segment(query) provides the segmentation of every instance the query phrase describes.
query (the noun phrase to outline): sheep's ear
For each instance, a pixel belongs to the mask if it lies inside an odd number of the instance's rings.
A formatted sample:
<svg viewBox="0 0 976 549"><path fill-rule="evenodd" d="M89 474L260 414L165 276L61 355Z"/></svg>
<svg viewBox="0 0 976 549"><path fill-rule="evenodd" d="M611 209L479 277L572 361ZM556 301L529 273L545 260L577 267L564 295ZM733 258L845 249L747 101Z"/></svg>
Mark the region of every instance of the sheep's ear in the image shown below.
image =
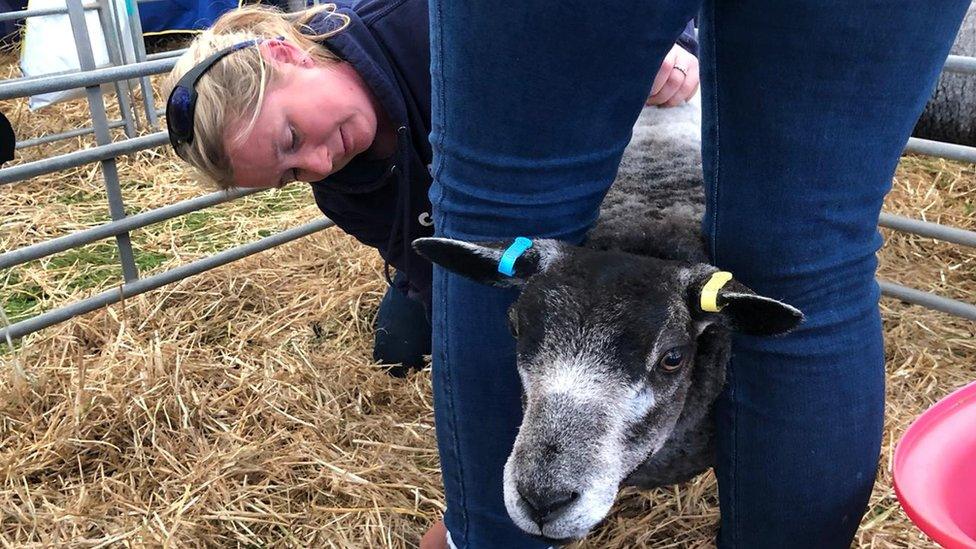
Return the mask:
<svg viewBox="0 0 976 549"><path fill-rule="evenodd" d="M512 277L500 272L498 267L504 253L512 245L513 241L502 241L473 243L450 239L433 237L413 240L413 246L418 254L451 271L480 283L501 287L521 286L527 279L549 267L560 253L565 244L549 239L535 239L531 246L519 255L514 262Z"/></svg>
<svg viewBox="0 0 976 549"><path fill-rule="evenodd" d="M727 281L717 293L716 303L720 309L718 312L707 312L702 309L701 295L703 287L712 278L710 274L691 286L693 291L689 292L689 303L697 318L706 322L711 317L719 316L725 319L731 329L748 335L769 336L787 333L805 319L803 313L791 305L757 294L744 285L733 279Z"/></svg>

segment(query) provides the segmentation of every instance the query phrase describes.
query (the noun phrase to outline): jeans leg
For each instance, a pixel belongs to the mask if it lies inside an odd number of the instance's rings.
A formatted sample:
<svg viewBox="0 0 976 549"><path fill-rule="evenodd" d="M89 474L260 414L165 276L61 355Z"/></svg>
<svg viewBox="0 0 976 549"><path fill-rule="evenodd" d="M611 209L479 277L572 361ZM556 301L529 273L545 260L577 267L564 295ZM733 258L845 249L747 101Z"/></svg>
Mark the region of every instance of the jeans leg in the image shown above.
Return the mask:
<svg viewBox="0 0 976 549"><path fill-rule="evenodd" d="M595 217L661 61L696 9L700 0L676 0L667 3L625 0L599 4L575 1L530 0L506 2L431 0L432 144L434 151L433 215L439 235L468 240L500 239L519 235L554 237L578 242ZM435 416L447 504L445 522L457 547L541 547L514 526L505 511L502 494L502 470L521 420L519 380L515 369L514 346L503 319L515 293L483 287L435 267L432 310Z"/></svg>
<svg viewBox="0 0 976 549"><path fill-rule="evenodd" d="M704 224L715 263L758 291L802 308L808 319L794 332L783 338L735 337L727 389L717 405L718 465L721 511L720 547L761 548L848 548L870 495L876 472L883 418L884 370L875 253L882 242L875 225L902 148L930 93L969 0L867 2L750 0L709 0L704 7L702 21L704 161L708 210Z"/></svg>
<svg viewBox="0 0 976 549"><path fill-rule="evenodd" d="M390 367L390 374L402 378L411 369L420 369L424 367L424 356L431 353L431 329L426 310L423 304L408 297L394 287L403 283L404 276L398 272L394 277L394 286L389 287L380 304L376 317L373 356L374 360L382 364L401 365Z"/></svg>

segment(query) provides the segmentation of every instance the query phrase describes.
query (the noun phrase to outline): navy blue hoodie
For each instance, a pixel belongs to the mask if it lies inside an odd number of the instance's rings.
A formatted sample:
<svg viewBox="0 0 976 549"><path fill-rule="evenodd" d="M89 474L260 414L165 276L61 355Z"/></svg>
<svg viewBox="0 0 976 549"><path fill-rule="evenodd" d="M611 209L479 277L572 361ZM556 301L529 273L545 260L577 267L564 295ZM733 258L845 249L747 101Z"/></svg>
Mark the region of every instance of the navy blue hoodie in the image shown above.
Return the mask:
<svg viewBox="0 0 976 549"><path fill-rule="evenodd" d="M377 249L386 262L405 275L407 283L401 290L429 307L432 275L432 264L416 254L409 245L414 239L434 235L428 193L432 180L429 169L433 155L428 138L430 127L429 21L427 0L363 0L337 3L337 12L348 16L351 22L345 29L324 43L329 49L356 69L386 112L397 131L396 153L387 161L356 157L341 170L311 185L317 206L343 230L365 244ZM321 16L310 21L311 33L322 34L341 24L340 18ZM693 28L690 24L677 42L690 52L698 53Z"/></svg>
<svg viewBox="0 0 976 549"><path fill-rule="evenodd" d="M430 130L429 26L427 0L366 0L357 2L338 3L336 11L349 16L350 22L344 30L324 43L329 49L356 69L385 111L397 132L396 153L388 160L355 158L341 170L311 185L318 207L342 229L366 245L376 248L387 263L405 274L408 286L398 289L429 305L431 282L431 264L413 251L409 244L416 238L434 235L427 192L431 183L429 168L432 156L428 137ZM323 33L342 23L340 18L321 16L310 22L313 33Z"/></svg>

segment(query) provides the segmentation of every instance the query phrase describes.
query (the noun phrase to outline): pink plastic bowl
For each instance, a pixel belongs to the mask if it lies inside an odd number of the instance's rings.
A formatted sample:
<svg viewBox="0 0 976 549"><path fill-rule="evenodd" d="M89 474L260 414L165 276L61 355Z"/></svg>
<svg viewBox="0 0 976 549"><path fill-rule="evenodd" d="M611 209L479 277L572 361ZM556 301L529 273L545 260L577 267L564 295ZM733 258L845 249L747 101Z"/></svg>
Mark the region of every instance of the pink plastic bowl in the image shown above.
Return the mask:
<svg viewBox="0 0 976 549"><path fill-rule="evenodd" d="M949 549L976 549L976 381L954 392L937 403L917 418L904 434L895 451L893 472L895 489L902 507L919 528L941 545Z"/></svg>

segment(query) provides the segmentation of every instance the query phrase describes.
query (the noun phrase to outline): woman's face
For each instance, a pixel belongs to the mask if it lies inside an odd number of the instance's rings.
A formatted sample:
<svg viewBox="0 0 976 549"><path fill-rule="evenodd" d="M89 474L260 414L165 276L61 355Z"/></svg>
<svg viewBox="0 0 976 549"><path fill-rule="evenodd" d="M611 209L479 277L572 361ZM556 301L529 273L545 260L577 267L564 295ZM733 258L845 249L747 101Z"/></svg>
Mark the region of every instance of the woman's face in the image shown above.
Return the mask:
<svg viewBox="0 0 976 549"><path fill-rule="evenodd" d="M373 143L377 130L377 109L365 83L348 63L336 63L326 66L314 63L304 52L287 42L273 41L261 44L264 57L277 66L279 76L267 87L260 112L249 134L242 135L250 117L230 122L224 134L224 144L229 156L236 186L264 188L283 185L293 181L315 182L324 178L345 166L352 158L368 149Z"/></svg>

